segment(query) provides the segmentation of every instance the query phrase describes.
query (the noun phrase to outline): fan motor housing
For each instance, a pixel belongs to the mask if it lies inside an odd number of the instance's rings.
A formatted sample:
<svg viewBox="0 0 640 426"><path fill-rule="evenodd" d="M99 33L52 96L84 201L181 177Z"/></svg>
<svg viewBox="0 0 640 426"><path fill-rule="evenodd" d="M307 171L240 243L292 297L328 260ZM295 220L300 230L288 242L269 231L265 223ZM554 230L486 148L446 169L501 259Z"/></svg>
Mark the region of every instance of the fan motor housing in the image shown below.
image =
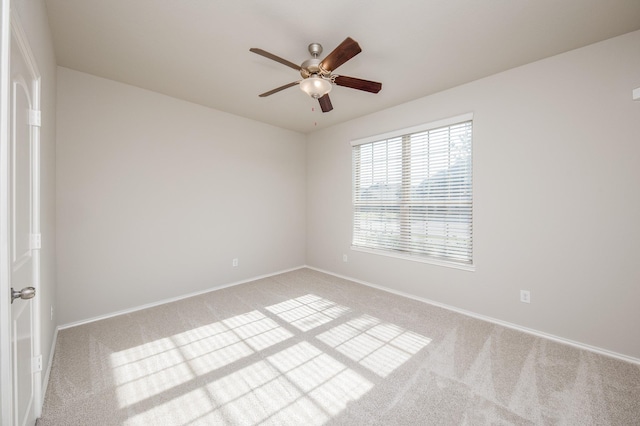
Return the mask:
<svg viewBox="0 0 640 426"><path fill-rule="evenodd" d="M317 58L312 58L305 61L301 64L301 68L300 73L303 78L307 78L311 75L315 74L319 74L321 71L320 66L321 60Z"/></svg>

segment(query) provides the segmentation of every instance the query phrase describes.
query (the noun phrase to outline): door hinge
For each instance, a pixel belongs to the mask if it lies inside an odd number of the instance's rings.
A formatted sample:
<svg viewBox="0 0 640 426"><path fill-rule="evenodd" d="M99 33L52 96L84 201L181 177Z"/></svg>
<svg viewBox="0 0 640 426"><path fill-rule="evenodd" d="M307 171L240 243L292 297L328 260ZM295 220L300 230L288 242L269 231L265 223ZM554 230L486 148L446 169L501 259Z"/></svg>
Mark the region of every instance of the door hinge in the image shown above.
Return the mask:
<svg viewBox="0 0 640 426"><path fill-rule="evenodd" d="M41 125L41 111L39 110L29 110L29 125L34 126L40 127Z"/></svg>
<svg viewBox="0 0 640 426"><path fill-rule="evenodd" d="M42 234L31 234L31 248L32 250L41 249L42 244L41 235Z"/></svg>
<svg viewBox="0 0 640 426"><path fill-rule="evenodd" d="M32 373L34 373L42 371L42 355L39 355L39 356L32 358Z"/></svg>

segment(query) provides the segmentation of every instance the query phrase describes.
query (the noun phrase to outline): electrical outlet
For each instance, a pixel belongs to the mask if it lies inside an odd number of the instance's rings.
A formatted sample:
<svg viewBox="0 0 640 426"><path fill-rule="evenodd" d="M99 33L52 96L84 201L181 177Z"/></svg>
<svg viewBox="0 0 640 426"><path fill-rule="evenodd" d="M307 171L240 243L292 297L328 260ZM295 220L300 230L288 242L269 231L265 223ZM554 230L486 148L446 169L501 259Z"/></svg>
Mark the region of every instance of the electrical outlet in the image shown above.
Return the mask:
<svg viewBox="0 0 640 426"><path fill-rule="evenodd" d="M520 301L524 303L530 303L530 291L526 290L521 290L520 293Z"/></svg>
<svg viewBox="0 0 640 426"><path fill-rule="evenodd" d="M343 262L348 262L348 258L347 254L343 254Z"/></svg>
<svg viewBox="0 0 640 426"><path fill-rule="evenodd" d="M50 319L53 320L53 316L54 312L53 305L51 305L50 310Z"/></svg>
<svg viewBox="0 0 640 426"><path fill-rule="evenodd" d="M238 267L239 263L239 262L238 258L234 258L232 261L232 266L234 267Z"/></svg>

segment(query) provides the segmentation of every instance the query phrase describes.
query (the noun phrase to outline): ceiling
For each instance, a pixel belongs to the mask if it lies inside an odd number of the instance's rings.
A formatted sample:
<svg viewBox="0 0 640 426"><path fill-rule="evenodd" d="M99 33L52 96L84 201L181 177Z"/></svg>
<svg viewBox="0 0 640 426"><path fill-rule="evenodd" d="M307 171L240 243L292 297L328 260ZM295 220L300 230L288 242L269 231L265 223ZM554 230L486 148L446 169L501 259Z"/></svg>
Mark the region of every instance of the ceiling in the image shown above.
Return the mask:
<svg viewBox="0 0 640 426"><path fill-rule="evenodd" d="M241 116L299 132L307 133L450 88L502 71L625 33L640 29L640 0L326 0L315 2L274 0L46 0L58 65L147 89ZM259 98L258 94L300 79L299 72L251 52L252 47L261 48L297 64L309 58L307 47L312 42L322 43L326 55L348 36L359 42L362 52L340 67L335 73L384 83L381 92L374 94L337 86L330 94L334 110L323 114L318 104L295 86L265 98Z"/></svg>

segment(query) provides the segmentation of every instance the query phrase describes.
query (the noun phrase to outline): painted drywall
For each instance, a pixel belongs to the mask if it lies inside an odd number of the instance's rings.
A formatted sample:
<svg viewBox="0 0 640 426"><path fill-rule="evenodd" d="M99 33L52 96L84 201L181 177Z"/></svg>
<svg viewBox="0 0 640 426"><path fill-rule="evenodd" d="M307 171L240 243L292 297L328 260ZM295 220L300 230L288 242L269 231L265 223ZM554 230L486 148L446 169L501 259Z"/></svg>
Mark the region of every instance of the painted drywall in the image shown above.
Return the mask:
<svg viewBox="0 0 640 426"><path fill-rule="evenodd" d="M305 264L306 194L306 145L304 135L235 116L123 84L64 68L58 68L58 109L57 194L59 314L61 324L72 323L298 266ZM238 268L231 267L233 258L239 258Z"/></svg>
<svg viewBox="0 0 640 426"><path fill-rule="evenodd" d="M309 135L307 151L308 176L307 259L308 265L430 300L631 357L640 358L640 308L640 270L637 263L640 252L640 103L632 101L631 91L640 84L640 32L635 32L517 68ZM473 166L474 170L474 272L391 258L351 250L351 140L470 112L474 114ZM531 304L519 303L519 289L531 291ZM348 263L343 262L342 255L348 253Z"/></svg>
<svg viewBox="0 0 640 426"><path fill-rule="evenodd" d="M42 248L40 252L40 284L37 290L40 307L40 347L45 369L50 356L57 323L55 315L51 317L51 307L55 307L56 291L56 256L55 185L56 117L56 64L52 40L44 2L40 0L12 0L12 7L19 17L20 22L27 37L41 77L41 118L42 124L40 130L40 192L41 209L40 224L42 239ZM42 374L43 386L44 390L46 376Z"/></svg>

